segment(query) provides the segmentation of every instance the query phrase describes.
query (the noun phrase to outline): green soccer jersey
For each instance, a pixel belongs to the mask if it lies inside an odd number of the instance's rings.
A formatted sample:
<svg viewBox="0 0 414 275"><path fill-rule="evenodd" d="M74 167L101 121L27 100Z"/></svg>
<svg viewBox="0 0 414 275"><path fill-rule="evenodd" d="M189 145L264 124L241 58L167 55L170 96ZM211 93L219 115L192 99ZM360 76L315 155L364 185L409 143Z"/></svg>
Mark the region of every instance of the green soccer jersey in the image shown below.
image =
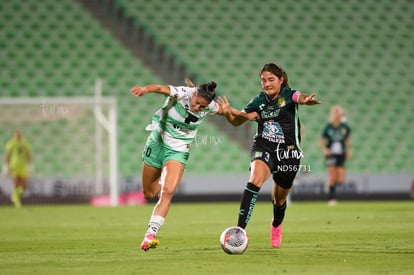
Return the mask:
<svg viewBox="0 0 414 275"><path fill-rule="evenodd" d="M199 126L208 113L214 114L218 112L219 108L217 103L213 100L203 111L197 112L190 112L190 99L196 92L198 88L179 86L170 86L170 96L167 97L162 107L156 112L152 118L152 124L148 125L146 129L152 131L151 136L152 139L158 142L162 142L168 148L176 151L187 152L196 135Z"/></svg>
<svg viewBox="0 0 414 275"><path fill-rule="evenodd" d="M30 144L27 140L22 138L23 139L17 140L16 138L12 138L14 139L9 140L6 145L6 152L10 154L10 159L9 166L12 168L22 168L26 166L28 164L30 151Z"/></svg>
<svg viewBox="0 0 414 275"><path fill-rule="evenodd" d="M284 86L275 100L270 100L266 93L262 92L250 101L243 111L249 113L255 111L261 116L257 121L258 125L257 132L255 136L255 142L265 142L275 148L279 146L284 146L294 145L300 149L300 123L298 115L298 104L293 101L293 95L300 92Z"/></svg>
<svg viewBox="0 0 414 275"><path fill-rule="evenodd" d="M332 152L330 153L339 155L347 153L346 152L346 147L345 140L350 136L351 130L349 126L345 123L340 123L339 127L335 127L330 123L328 123L324 129L322 133L322 137L323 137L327 140L326 147Z"/></svg>

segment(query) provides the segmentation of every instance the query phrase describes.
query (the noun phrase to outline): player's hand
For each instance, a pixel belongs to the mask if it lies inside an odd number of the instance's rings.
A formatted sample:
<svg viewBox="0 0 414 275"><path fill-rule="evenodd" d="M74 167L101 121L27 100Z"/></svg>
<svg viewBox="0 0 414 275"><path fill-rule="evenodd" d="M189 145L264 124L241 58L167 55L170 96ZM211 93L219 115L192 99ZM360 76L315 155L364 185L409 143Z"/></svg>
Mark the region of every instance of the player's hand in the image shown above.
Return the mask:
<svg viewBox="0 0 414 275"><path fill-rule="evenodd" d="M9 169L7 164L4 164L2 168L2 175L7 176L8 174Z"/></svg>
<svg viewBox="0 0 414 275"><path fill-rule="evenodd" d="M231 106L226 96L221 97L219 96L217 101L221 109L223 114L227 114L231 113Z"/></svg>
<svg viewBox="0 0 414 275"><path fill-rule="evenodd" d="M327 148L323 148L323 152L324 156L328 156L327 157L331 156L331 151Z"/></svg>
<svg viewBox="0 0 414 275"><path fill-rule="evenodd" d="M143 87L137 86L135 86L130 90L131 94L132 94L136 96L143 96L146 92Z"/></svg>
<svg viewBox="0 0 414 275"><path fill-rule="evenodd" d="M311 93L313 94L304 97L303 100L303 104L308 105L314 105L322 103L315 98L316 94L315 93Z"/></svg>

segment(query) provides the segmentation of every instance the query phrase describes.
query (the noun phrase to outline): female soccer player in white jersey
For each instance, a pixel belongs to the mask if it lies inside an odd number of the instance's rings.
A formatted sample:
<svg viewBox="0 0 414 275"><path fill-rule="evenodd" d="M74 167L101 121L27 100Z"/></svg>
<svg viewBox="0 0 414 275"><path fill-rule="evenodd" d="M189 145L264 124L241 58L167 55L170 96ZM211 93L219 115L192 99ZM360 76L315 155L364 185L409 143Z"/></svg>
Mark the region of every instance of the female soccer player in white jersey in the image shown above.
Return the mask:
<svg viewBox="0 0 414 275"><path fill-rule="evenodd" d="M150 199L159 193L159 198L153 210L144 239L141 244L141 249L145 251L151 248L156 248L159 244L159 240L155 237L163 224L169 210L174 193L182 178L188 157L190 147L196 135L197 129L202 121L209 113L222 115L221 107L213 100L216 96L215 89L217 85L214 81L200 85L196 87L190 82L187 83L189 87L183 86L164 86L153 84L142 87L136 86L131 89L131 93L136 96L142 96L148 93L159 93L167 96L163 105L154 115L152 119L152 124L148 125L146 129L151 131L142 155L143 160L142 177L143 192L146 199Z"/></svg>
<svg viewBox="0 0 414 275"><path fill-rule="evenodd" d="M251 100L241 112L231 108L226 98L218 99L224 115L230 123L236 126L240 125L247 120L246 114L256 114L258 126L251 151L250 177L242 196L238 220L238 227L245 228L250 218L258 196L259 191L265 181L271 176L273 177L273 189L272 194L273 218L271 224L271 247L279 247L281 243L281 232L282 224L285 214L287 197L297 172L304 168L300 164L300 160L303 155L300 145L300 124L298 114L298 104L313 105L320 103L313 94L306 95L296 90L289 88L287 75L282 67L273 63L264 64L259 74L263 91Z"/></svg>

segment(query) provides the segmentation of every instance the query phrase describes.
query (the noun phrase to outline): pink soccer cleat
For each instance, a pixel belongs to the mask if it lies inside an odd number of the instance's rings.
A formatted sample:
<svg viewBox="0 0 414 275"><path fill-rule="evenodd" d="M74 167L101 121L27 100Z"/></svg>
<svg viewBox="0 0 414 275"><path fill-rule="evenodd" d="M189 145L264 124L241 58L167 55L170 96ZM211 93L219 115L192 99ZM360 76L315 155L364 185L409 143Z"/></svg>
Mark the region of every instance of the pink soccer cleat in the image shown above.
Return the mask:
<svg viewBox="0 0 414 275"><path fill-rule="evenodd" d="M142 242L140 246L141 249L145 251L147 251L151 248L157 248L160 242L158 239L157 240L153 234L146 234L143 241Z"/></svg>
<svg viewBox="0 0 414 275"><path fill-rule="evenodd" d="M273 248L277 248L281 245L282 237L282 224L278 225L280 226L274 227L271 223L271 244Z"/></svg>

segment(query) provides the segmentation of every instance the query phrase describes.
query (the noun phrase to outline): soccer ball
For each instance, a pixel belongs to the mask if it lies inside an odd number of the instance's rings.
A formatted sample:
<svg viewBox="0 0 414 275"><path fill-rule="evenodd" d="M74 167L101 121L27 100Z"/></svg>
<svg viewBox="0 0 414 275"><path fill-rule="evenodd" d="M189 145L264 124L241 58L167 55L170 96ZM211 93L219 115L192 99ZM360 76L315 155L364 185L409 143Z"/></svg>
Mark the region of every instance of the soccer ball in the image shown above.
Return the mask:
<svg viewBox="0 0 414 275"><path fill-rule="evenodd" d="M247 234L245 230L243 228L235 226L233 226L228 228L223 231L220 237L220 243L223 250L225 252L228 254L240 254L244 253L248 246L249 239Z"/></svg>

